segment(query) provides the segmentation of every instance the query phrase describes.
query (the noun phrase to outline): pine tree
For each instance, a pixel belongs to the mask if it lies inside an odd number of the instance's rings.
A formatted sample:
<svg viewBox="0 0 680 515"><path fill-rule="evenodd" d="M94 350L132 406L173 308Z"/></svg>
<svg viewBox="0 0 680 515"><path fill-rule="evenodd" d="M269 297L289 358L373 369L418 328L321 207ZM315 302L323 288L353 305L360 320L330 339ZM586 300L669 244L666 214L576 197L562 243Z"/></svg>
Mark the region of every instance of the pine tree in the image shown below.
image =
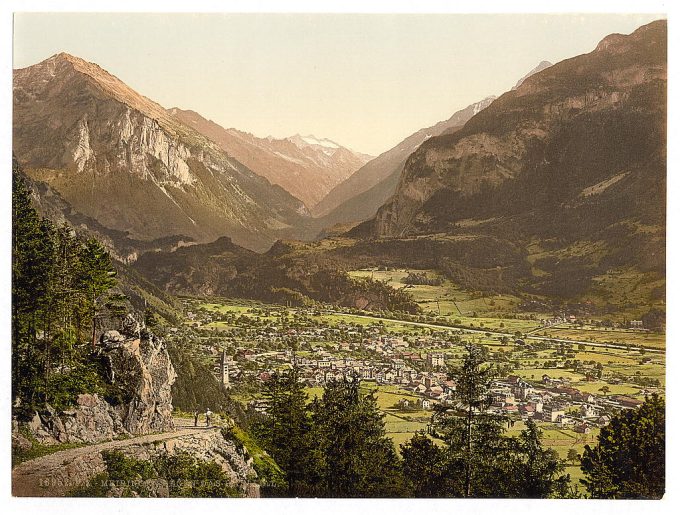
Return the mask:
<svg viewBox="0 0 680 515"><path fill-rule="evenodd" d="M14 160L13 166L12 217L12 382L13 396L32 401L35 395L40 374L40 350L38 340L41 332L43 316L47 308L48 300L47 294L52 270L53 243L50 225L41 219L31 204L30 193L18 171L18 166Z"/></svg>
<svg viewBox="0 0 680 515"><path fill-rule="evenodd" d="M115 276L116 272L111 262L109 254L99 242L95 239L89 239L85 244L81 256L81 261L77 279L82 290L86 292L87 298L86 304L90 311L92 335L91 341L93 351L95 346L95 340L96 320L100 303L100 296L111 288L116 284Z"/></svg>
<svg viewBox="0 0 680 515"><path fill-rule="evenodd" d="M331 497L402 497L406 492L398 458L392 442L385 434L383 418L378 409L376 399L373 393L361 395L358 378L345 378L327 383L322 399L315 399L312 405L312 418L314 429L314 443L317 453L320 479L321 495Z"/></svg>
<svg viewBox="0 0 680 515"><path fill-rule="evenodd" d="M480 347L467 345L467 353L461 366L450 371L449 376L456 381L456 396L458 404L451 408L440 408L433 417L434 436L444 440L443 461L438 482L442 495L457 497L558 497L567 495L568 476L560 476L563 464L554 451L542 447L540 432L532 420L527 422L527 428L516 439L505 436L506 420L502 417L486 412L490 404L489 386L494 374L494 369L486 363L486 355ZM412 466L406 457L405 465Z"/></svg>
<svg viewBox="0 0 680 515"><path fill-rule="evenodd" d="M456 397L459 402L458 408L440 410L434 417L434 427L441 435L447 445L449 477L448 487L452 490L451 494L464 497L477 497L486 495L494 464L494 460L498 453L505 450L505 442L501 439L503 420L496 416L484 413L490 404L488 390L490 382L494 376L494 371L491 366L485 364L485 355L482 348L474 345L466 345L467 354L462 365L449 371L449 376L456 380Z"/></svg>
<svg viewBox="0 0 680 515"><path fill-rule="evenodd" d="M299 379L299 370L295 367L288 371L274 376L265 383L263 394L266 404L268 417L266 422L260 426L258 433L266 448L284 472L288 486L287 494L291 496L305 496L310 494L313 489L309 484L313 482L313 468L311 464L311 420L306 406L307 396Z"/></svg>
<svg viewBox="0 0 680 515"><path fill-rule="evenodd" d="M526 421L526 429L522 431L518 438L514 439L516 460L512 461L513 478L514 488L510 493L512 497L533 498L566 497L569 493L569 476L560 475L564 468L564 464L559 458L555 450L544 448L541 441L541 431L532 419Z"/></svg>
<svg viewBox="0 0 680 515"><path fill-rule="evenodd" d="M403 472L411 490L412 496L431 498L445 496L446 492L442 487L443 476L445 469L445 454L443 449L435 443L423 432L418 432L407 442L400 446L403 460Z"/></svg>

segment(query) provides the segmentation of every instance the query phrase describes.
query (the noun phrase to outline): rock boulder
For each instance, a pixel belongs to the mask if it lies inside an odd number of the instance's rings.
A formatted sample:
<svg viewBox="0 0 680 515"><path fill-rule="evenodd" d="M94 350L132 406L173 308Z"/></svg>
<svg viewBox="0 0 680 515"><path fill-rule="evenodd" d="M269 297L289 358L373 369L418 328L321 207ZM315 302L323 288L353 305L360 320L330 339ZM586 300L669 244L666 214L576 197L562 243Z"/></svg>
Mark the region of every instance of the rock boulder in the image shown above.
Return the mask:
<svg viewBox="0 0 680 515"><path fill-rule="evenodd" d="M101 337L101 353L108 359L112 383L121 388L127 397L126 402L114 408L119 416L125 429L134 434L145 434L173 429L171 387L177 377L163 340L147 331L140 332L138 327L128 328L127 337L122 337L117 331L108 331Z"/></svg>
<svg viewBox="0 0 680 515"><path fill-rule="evenodd" d="M48 404L23 424L31 435L43 444L70 443L92 443L124 436L146 434L173 430L171 387L177 377L164 342L138 323L131 315L123 320L119 331L113 330L105 331L100 338L99 352L108 364L108 377L111 383L119 388L122 395L122 402L114 406L96 394L83 393L79 395L74 406L59 413ZM12 433L20 434L17 423L17 430Z"/></svg>

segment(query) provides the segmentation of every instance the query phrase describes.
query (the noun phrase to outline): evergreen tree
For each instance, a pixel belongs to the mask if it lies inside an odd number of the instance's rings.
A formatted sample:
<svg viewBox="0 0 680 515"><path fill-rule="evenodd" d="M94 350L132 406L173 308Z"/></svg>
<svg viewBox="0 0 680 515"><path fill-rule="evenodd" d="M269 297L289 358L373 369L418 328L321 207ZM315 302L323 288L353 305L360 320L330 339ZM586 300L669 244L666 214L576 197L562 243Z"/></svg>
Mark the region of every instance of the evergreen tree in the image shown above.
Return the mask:
<svg viewBox="0 0 680 515"><path fill-rule="evenodd" d="M400 497L406 493L399 461L391 440L385 434L383 418L378 409L375 396L371 393L366 395L360 394L359 381L355 378L329 382L325 387L323 397L312 402L312 418L314 429L314 443L318 461L320 495L331 497Z"/></svg>
<svg viewBox="0 0 680 515"><path fill-rule="evenodd" d="M12 382L13 396L32 401L36 391L40 373L41 352L38 343L45 311L48 304L48 288L52 271L53 243L50 224L41 219L31 205L30 193L23 180L18 173L18 166L15 160L13 166L12 215Z"/></svg>
<svg viewBox="0 0 680 515"><path fill-rule="evenodd" d="M559 497L567 495L568 476L559 475L565 466L553 450L543 449L540 432L533 421L528 421L526 429L516 439L505 435L506 420L502 417L486 412L490 404L489 385L494 376L494 369L486 363L486 355L479 347L467 345L467 353L461 366L451 370L449 376L456 381L456 395L458 402L453 408L440 408L433 417L434 436L444 440L443 461L438 481L441 491L439 495L455 497ZM405 471L414 466L412 457L405 454Z"/></svg>
<svg viewBox="0 0 680 515"><path fill-rule="evenodd" d="M263 394L266 403L268 418L258 429L258 434L262 440L266 449L285 473L288 489L287 494L291 496L304 496L313 493L314 471L312 465L311 446L311 418L306 406L307 396L299 379L299 370L294 366L290 371L274 376L265 383Z"/></svg>
<svg viewBox="0 0 680 515"><path fill-rule="evenodd" d="M441 410L434 415L434 428L447 445L447 477L446 486L451 496L476 497L492 495L492 490L498 487L493 472L497 455L505 451L506 443L502 438L503 420L499 417L484 412L490 404L488 390L489 384L495 375L491 366L485 364L485 355L482 348L474 345L466 345L467 354L462 365L449 371L449 377L456 380L456 397L459 402L457 408Z"/></svg>
<svg viewBox="0 0 680 515"><path fill-rule="evenodd" d="M586 477L582 481L591 497L599 498L636 499L634 498L658 499L663 496L665 489L665 401L655 393L636 409L622 411L612 418L610 424L601 429L596 447L585 446L580 466Z"/></svg>
<svg viewBox="0 0 680 515"><path fill-rule="evenodd" d="M86 294L86 304L90 312L92 335L91 340L93 351L95 346L95 339L96 319L100 302L100 296L111 288L116 284L115 278L116 272L112 264L108 253L100 243L95 239L89 239L85 244L81 253L81 259L77 277L80 287Z"/></svg>
<svg viewBox="0 0 680 515"><path fill-rule="evenodd" d="M95 239L83 243L67 225L56 228L32 207L30 191L21 175L17 162L13 160L12 218L12 395L26 406L56 401L69 403L75 393L102 391L104 378L100 376L97 363L87 350L98 305L103 296L115 283L115 271L108 254Z"/></svg>
<svg viewBox="0 0 680 515"><path fill-rule="evenodd" d="M407 443L400 445L403 462L403 472L413 496L418 497L441 497L445 495L442 485L445 463L445 457L444 450L433 442L424 432L418 432Z"/></svg>
<svg viewBox="0 0 680 515"><path fill-rule="evenodd" d="M569 487L569 476L560 475L564 470L564 464L559 458L557 452L553 449L544 449L541 440L541 431L532 419L528 419L526 423L526 429L522 431L518 438L513 439L515 446L515 459L511 461L511 468L514 474L510 476L513 480L513 489L510 493L510 497L531 498L565 497L570 494Z"/></svg>
<svg viewBox="0 0 680 515"><path fill-rule="evenodd" d="M571 462L573 465L576 461L580 460L580 457L577 450L574 448L570 448L567 455L567 460Z"/></svg>

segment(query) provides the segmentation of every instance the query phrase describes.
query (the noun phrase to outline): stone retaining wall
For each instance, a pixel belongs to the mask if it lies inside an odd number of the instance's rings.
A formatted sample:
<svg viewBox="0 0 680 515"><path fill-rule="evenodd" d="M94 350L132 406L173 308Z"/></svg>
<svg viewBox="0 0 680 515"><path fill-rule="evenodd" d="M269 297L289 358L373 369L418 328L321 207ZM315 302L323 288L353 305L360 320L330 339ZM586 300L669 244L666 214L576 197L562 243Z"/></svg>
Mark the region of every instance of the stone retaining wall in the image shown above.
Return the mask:
<svg viewBox="0 0 680 515"><path fill-rule="evenodd" d="M173 454L184 451L201 460L217 462L233 483L246 497L259 497L259 486L254 482L257 476L252 466L252 459L246 460L231 441L225 441L219 430L214 429L192 430L185 429L171 433L144 436L124 441L113 441L86 447L62 451L21 464L12 471L12 485L13 495L18 496L52 497L65 495L76 487L84 485L96 475L106 470L101 451L118 450L127 456L142 460L146 460L165 454ZM149 489L159 496L167 495L167 483L163 480L152 480L156 483Z"/></svg>

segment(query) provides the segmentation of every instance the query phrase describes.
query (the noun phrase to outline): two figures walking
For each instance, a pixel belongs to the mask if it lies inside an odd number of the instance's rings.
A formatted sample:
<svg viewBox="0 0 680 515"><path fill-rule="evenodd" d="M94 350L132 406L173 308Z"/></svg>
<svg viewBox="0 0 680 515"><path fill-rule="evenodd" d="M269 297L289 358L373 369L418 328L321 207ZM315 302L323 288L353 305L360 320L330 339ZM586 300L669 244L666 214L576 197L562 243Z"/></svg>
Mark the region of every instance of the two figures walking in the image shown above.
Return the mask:
<svg viewBox="0 0 680 515"><path fill-rule="evenodd" d="M206 427L210 427L210 423L212 415L212 412L208 408L205 413L205 419ZM197 409L194 413L194 427L198 427L199 412Z"/></svg>

